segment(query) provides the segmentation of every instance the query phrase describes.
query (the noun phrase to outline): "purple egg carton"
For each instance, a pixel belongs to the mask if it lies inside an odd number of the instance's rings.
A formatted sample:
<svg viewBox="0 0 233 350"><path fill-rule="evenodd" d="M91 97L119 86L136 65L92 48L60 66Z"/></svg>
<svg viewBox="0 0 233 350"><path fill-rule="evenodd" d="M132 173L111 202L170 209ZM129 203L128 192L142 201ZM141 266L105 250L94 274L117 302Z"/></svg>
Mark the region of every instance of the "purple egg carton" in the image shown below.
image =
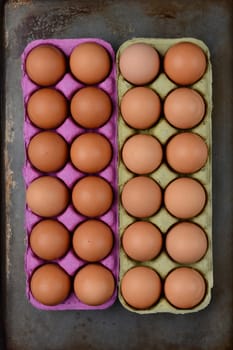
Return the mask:
<svg viewBox="0 0 233 350"><path fill-rule="evenodd" d="M24 132L25 158L23 170L23 174L26 188L35 179L44 175L48 175L55 176L63 181L70 190L78 180L87 175L77 170L69 160L63 169L55 173L42 173L34 168L30 163L27 157L27 148L30 141L33 136L42 130L33 125L28 118L26 105L32 93L41 88L31 81L26 72L25 67L25 61L28 54L35 47L42 44L51 44L58 48L68 57L76 46L85 42L94 42L103 46L108 52L112 60L112 66L111 71L107 78L96 86L107 92L112 101L112 115L106 124L99 128L88 130L98 132L102 134L111 142L113 151L113 156L110 164L104 170L97 174L107 180L111 185L113 189L114 197L112 205L109 212L98 218L111 227L114 238L114 245L110 254L99 263L111 270L115 279L115 290L113 296L104 304L97 306L89 306L81 302L75 295L72 287L69 297L61 304L54 306L47 306L40 303L32 296L30 289L30 279L33 272L36 268L47 262L37 257L32 251L29 244L29 236L33 226L39 222L42 218L34 214L26 205L25 212L25 227L27 238L27 246L25 254L26 290L27 297L34 307L45 310L77 310L104 309L109 307L113 304L117 297L117 288L119 269L119 256L118 215L117 198L118 194L117 179L117 102L115 54L110 44L103 40L95 38L84 38L80 39L56 39L36 40L27 45L22 55L22 71L23 75L21 83L23 92L24 110L25 115L24 122ZM63 77L54 87L61 92L62 92L69 102L74 93L85 85L76 80L68 70ZM86 220L87 218L77 213L70 201L68 206L64 212L55 218L66 226L71 235L77 225ZM69 145L79 135L86 132L87 130L78 126L69 115L62 125L58 127L55 131L61 135L66 140ZM71 247L68 252L63 258L52 261L59 264L72 278L76 273L78 269L87 263L76 256Z"/></svg>

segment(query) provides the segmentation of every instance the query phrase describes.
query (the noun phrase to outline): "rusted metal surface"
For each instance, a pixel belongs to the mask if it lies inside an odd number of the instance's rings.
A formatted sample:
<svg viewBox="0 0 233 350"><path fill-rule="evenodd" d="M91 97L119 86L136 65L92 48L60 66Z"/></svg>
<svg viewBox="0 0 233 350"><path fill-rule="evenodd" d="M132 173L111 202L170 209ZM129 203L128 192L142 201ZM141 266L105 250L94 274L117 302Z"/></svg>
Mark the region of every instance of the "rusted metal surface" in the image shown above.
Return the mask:
<svg viewBox="0 0 233 350"><path fill-rule="evenodd" d="M45 0L11 0L5 2L5 12L1 16L2 23L1 40L1 68L4 73L1 79L2 106L1 113L1 259L0 329L0 347L12 350L71 350L75 349L88 350L122 350L153 350L228 350L232 349L232 304L233 292L232 288L233 228L232 172L233 168L232 153L233 142L232 65L233 60L232 43L232 1L222 0L193 1L177 0L141 0L127 1L121 0L71 1ZM27 43L34 39L45 38L94 37L102 38L110 42L116 50L123 41L133 37L179 37L192 36L203 40L211 50L214 80L213 89L214 96L213 125L213 227L214 261L214 285L212 303L204 310L195 314L177 316L169 314L163 314L139 316L123 309L118 302L108 310L98 311L82 311L46 312L35 309L27 302L25 294L24 254L25 248L24 235L24 185L22 177L22 169L24 153L22 136L23 114L22 96L20 85L21 74L20 67L20 56Z"/></svg>

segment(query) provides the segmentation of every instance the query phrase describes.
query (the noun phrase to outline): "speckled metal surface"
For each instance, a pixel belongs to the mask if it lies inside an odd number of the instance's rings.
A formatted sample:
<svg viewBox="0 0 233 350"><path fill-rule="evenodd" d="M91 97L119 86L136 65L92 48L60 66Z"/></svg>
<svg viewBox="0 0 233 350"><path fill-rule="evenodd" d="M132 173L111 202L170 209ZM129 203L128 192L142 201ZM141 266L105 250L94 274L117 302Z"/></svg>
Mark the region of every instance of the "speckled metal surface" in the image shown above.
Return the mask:
<svg viewBox="0 0 233 350"><path fill-rule="evenodd" d="M98 0L94 1L56 0L10 0L5 2L4 10L1 14L1 69L5 73L1 77L2 108L1 113L1 241L1 266L0 343L0 348L11 350L64 350L68 349L95 350L137 350L141 349L152 350L228 350L232 349L232 297L233 222L232 173L233 166L232 155L233 140L232 67L232 0L197 0L189 2L184 0L140 0L124 1ZM189 36L199 38L207 44L211 52L213 68L213 241L214 276L213 298L209 306L204 310L194 314L184 315L159 314L153 315L139 315L128 312L117 301L110 309L97 311L66 311L60 312L40 311L32 307L26 300L25 293L24 253L25 249L23 222L24 218L24 188L22 176L23 154L23 140L22 136L23 118L22 92L20 86L20 56L27 43L37 38L74 38L95 36L111 42L115 50L126 40L133 37L182 37Z"/></svg>

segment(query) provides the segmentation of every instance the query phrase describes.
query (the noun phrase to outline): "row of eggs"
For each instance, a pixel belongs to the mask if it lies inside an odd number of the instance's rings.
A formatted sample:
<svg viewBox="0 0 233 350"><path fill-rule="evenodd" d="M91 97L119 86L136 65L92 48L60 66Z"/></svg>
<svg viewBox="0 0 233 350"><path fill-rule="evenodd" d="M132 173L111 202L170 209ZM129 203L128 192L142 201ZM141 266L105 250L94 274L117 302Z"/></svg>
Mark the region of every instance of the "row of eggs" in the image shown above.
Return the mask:
<svg viewBox="0 0 233 350"><path fill-rule="evenodd" d="M177 172L187 174L195 172L199 170L205 165L208 155L208 149L204 140L197 134L187 132L176 135L170 139L166 146L166 159L169 166ZM112 148L110 143L107 138L99 133L90 132L88 133L83 133L73 140L70 149L70 158L73 165L79 170L85 173L96 173L102 171L110 162L112 158ZM69 156L68 145L60 134L50 131L44 131L38 133L31 139L27 149L29 159L32 165L41 172L55 172L64 167L68 160ZM122 149L122 158L125 165L131 172L142 175L151 173L161 165L163 158L163 150L161 144L154 136L141 134L137 134L127 139Z"/></svg>
<svg viewBox="0 0 233 350"><path fill-rule="evenodd" d="M91 129L98 128L102 126L109 120L112 110L111 100L108 94L103 90L97 87L91 86L80 88L72 97L70 105L70 112L73 119L78 125L84 128ZM161 102L157 93L148 87L136 87L131 89L123 96L120 107L121 113L126 123L131 127L138 129L146 129L151 127L157 122L161 114ZM165 98L164 107L164 115L168 122L176 128L185 129L193 128L201 122L205 114L205 103L201 95L197 91L184 87L175 89ZM41 88L32 94L27 105L27 113L32 123L36 126L43 129L51 129L59 127L68 116L68 104L66 99L61 92L52 88Z"/></svg>
<svg viewBox="0 0 233 350"><path fill-rule="evenodd" d="M69 202L69 190L61 180L51 176L41 176L30 183L27 189L26 196L27 205L35 214L45 217L52 217L61 214L66 208ZM195 179L185 177L181 177L169 183L164 192L164 202L167 209L173 216L182 219L189 219L201 213L206 203L206 193L204 187ZM96 217L105 214L111 206L113 201L113 190L110 184L106 180L99 176L94 176L86 176L77 181L72 190L72 202L75 209L81 214L88 217ZM155 180L149 177L143 176L138 176L131 179L124 185L121 198L123 206L130 215L137 218L144 218L149 217L157 213L161 206L162 202L162 190ZM179 198L179 207L177 204L177 198ZM144 198L143 205L140 198Z"/></svg>
<svg viewBox="0 0 233 350"><path fill-rule="evenodd" d="M194 44L189 42L182 42L174 45L165 53L163 69L169 78L177 84L182 85L189 85L194 83L200 79L204 74L206 69L206 58L204 53L201 48ZM109 55L105 48L98 44L93 42L87 42L79 45L71 52L69 59L69 68L73 76L79 81L88 85L95 85L102 81L109 75L112 63ZM135 85L144 85L148 84L156 78L160 71L160 58L158 53L152 46L142 43L138 43L127 47L121 55L119 63L119 67L122 75L129 82ZM32 50L29 54L26 60L26 72L32 81L41 86L47 86L54 85L68 72L66 58L63 52L54 46L50 45L41 45Z"/></svg>
<svg viewBox="0 0 233 350"><path fill-rule="evenodd" d="M208 244L207 238L201 227L191 222L181 222L169 229L165 239L165 245L167 252L172 259L179 263L190 264L197 262L205 255ZM110 253L113 246L113 236L110 227L102 221L94 219L90 219L81 223L74 231L72 237L72 247L77 256L86 261L91 262L96 262L102 260ZM41 221L34 226L30 235L30 246L33 252L40 258L48 261L61 258L67 253L70 248L71 235L64 225L56 220L48 219ZM163 244L163 238L161 233L157 227L150 222L142 221L137 221L127 227L122 238L122 247L131 259L142 262L156 258L161 251Z"/></svg>
<svg viewBox="0 0 233 350"><path fill-rule="evenodd" d="M137 266L126 272L121 281L121 292L127 302L136 309L147 309L153 306L159 299L162 293L162 288L164 288L165 297L173 306L184 309L191 308L200 302L204 297L206 288L205 281L201 274L197 270L186 267L180 267L175 269L166 276L163 287L161 279L157 272L153 269L145 266ZM91 306L97 306L106 302L113 294L115 287L115 281L111 272L106 268L100 264L87 264L76 272L73 281L73 288L75 296L84 303ZM40 266L33 274L31 280L31 290L35 298L42 303L46 305L53 306L63 302L70 295L72 288L71 278L60 266L54 263L50 263Z"/></svg>

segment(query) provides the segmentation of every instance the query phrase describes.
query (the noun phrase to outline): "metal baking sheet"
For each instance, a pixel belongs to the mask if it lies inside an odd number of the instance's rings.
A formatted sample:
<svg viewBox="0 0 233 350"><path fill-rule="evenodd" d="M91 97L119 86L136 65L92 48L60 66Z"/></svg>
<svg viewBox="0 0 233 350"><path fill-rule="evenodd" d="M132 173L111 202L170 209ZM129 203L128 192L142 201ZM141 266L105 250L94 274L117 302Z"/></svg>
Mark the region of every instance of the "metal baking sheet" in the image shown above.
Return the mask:
<svg viewBox="0 0 233 350"><path fill-rule="evenodd" d="M177 0L136 0L132 1L96 0L91 1L59 0L10 0L1 3L1 38L0 42L1 78L1 197L1 212L0 257L1 261L0 292L0 349L15 350L71 350L75 349L88 350L137 350L141 349L152 350L231 350L233 329L232 320L233 294L232 282L233 238L233 214L232 181L233 159L232 155L233 141L232 64L233 60L232 37L233 8L231 0L197 0L193 1ZM164 314L146 315L138 315L125 310L118 301L110 309L99 311L67 311L57 312L36 310L28 302L25 295L24 251L25 253L24 210L24 185L22 177L23 155L23 140L22 136L23 118L22 92L20 86L21 73L20 68L20 56L25 46L32 40L42 38L62 38L99 37L110 42L116 51L125 40L134 37L186 37L197 37L204 41L210 49L213 68L213 99L214 105L213 116L213 240L214 284L212 301L206 309L195 314L181 315Z"/></svg>

